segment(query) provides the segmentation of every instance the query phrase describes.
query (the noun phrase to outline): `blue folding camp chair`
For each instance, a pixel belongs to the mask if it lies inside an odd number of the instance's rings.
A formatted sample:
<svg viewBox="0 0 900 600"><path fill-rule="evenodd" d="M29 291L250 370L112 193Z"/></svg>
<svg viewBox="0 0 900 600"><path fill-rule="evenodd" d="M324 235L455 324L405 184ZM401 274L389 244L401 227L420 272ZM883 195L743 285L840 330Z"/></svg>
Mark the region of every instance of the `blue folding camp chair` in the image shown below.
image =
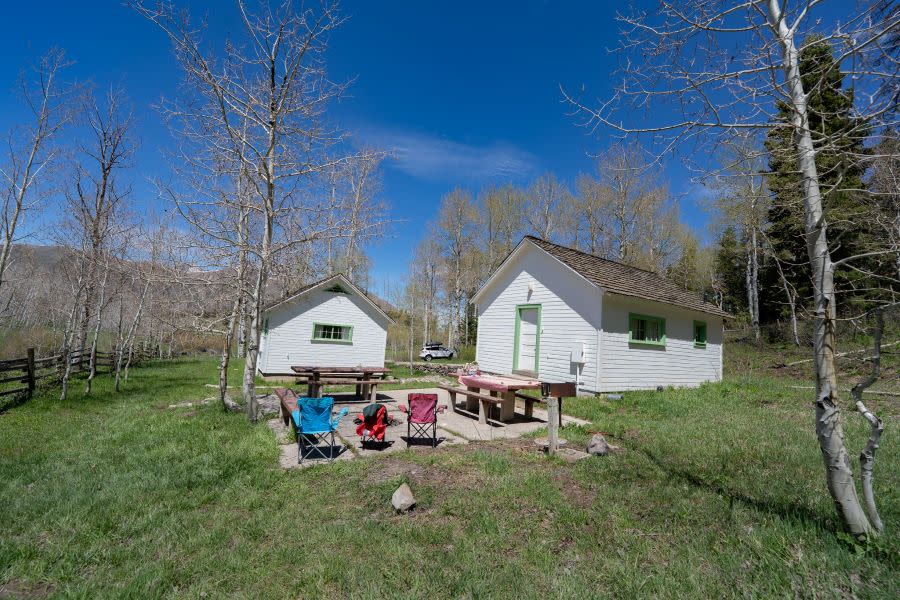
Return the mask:
<svg viewBox="0 0 900 600"><path fill-rule="evenodd" d="M330 397L321 398L298 398L297 403L298 408L291 413L296 428L298 445L298 463L302 464L305 459L315 457L333 461L335 457L335 432L341 420L348 413L348 408L344 408L332 419L332 411L334 404L334 399Z"/></svg>

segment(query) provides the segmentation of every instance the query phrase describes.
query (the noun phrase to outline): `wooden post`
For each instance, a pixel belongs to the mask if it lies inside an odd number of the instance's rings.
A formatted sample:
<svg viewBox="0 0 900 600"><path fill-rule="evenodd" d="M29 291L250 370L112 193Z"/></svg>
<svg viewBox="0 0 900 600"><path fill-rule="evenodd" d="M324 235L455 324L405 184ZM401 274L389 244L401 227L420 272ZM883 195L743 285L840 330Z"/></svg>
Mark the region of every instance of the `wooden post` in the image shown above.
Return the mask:
<svg viewBox="0 0 900 600"><path fill-rule="evenodd" d="M541 382L541 394L547 405L548 419L548 455L555 455L558 450L558 433L559 429L562 424L562 417L561 410L562 398L574 396L577 394L577 385L573 382L550 384L552 383Z"/></svg>
<svg viewBox="0 0 900 600"><path fill-rule="evenodd" d="M28 396L31 397L35 389L36 384L35 379L35 349L31 347L27 349L27 358Z"/></svg>
<svg viewBox="0 0 900 600"><path fill-rule="evenodd" d="M558 449L558 438L559 420L558 416L559 412L557 397L546 397L548 413L548 444L547 453L552 456L556 454Z"/></svg>

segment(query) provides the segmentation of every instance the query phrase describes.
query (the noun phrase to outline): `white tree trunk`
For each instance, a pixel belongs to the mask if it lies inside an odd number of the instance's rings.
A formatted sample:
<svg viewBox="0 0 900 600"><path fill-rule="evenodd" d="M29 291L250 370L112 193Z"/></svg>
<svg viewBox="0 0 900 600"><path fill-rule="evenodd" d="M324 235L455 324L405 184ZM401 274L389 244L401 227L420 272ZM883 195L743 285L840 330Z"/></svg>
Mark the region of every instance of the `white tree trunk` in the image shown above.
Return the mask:
<svg viewBox="0 0 900 600"><path fill-rule="evenodd" d="M99 301L96 312L95 325L90 346L89 365L89 372L85 386L85 394L90 395L92 387L92 382L96 375L96 358L99 335L102 323L103 310L106 303L106 293L110 268L106 265L101 282Z"/></svg>
<svg viewBox="0 0 900 600"><path fill-rule="evenodd" d="M836 300L834 286L834 268L828 248L827 232L813 143L809 129L806 94L803 88L799 64L799 52L794 43L793 34L784 19L779 0L768 0L768 20L782 47L785 78L793 112L793 126L796 139L797 165L802 178L802 182L807 249L812 270L815 306L814 355L816 387L816 431L825 465L827 485L838 512L847 528L853 535L863 536L871 532L871 525L859 501L848 453L845 446L839 409L836 404L838 388L834 357L835 339Z"/></svg>
<svg viewBox="0 0 900 600"><path fill-rule="evenodd" d="M851 391L857 409L870 425L870 434L866 445L859 458L861 474L861 484L865 510L875 530L879 532L883 531L884 526L877 508L873 486L875 456L880 444L880 439L884 429L883 421L868 409L863 400L862 395L865 390L877 381L881 373L881 356L883 325L883 313L881 309L877 309L875 315L875 324L873 350L870 360L872 367L871 373L853 387Z"/></svg>
<svg viewBox="0 0 900 600"><path fill-rule="evenodd" d="M755 225L751 225L748 253L747 278L748 307L755 339L758 343L760 340L759 300L758 297L758 248L757 231Z"/></svg>

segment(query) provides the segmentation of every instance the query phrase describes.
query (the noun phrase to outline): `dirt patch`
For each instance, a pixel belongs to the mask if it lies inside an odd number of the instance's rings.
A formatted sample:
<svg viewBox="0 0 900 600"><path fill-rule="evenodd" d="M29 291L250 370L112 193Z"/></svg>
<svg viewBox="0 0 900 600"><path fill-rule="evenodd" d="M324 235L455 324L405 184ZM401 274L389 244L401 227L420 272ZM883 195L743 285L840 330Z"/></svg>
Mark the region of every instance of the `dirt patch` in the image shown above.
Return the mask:
<svg viewBox="0 0 900 600"><path fill-rule="evenodd" d="M573 478L571 474L566 471L562 471L557 473L554 478L560 490L571 503L583 508L589 508L593 505L595 498L595 493L591 490L585 488Z"/></svg>
<svg viewBox="0 0 900 600"><path fill-rule="evenodd" d="M0 600L20 600L45 598L51 595L53 591L53 587L48 584L41 583L33 584L17 579L14 579L0 585Z"/></svg>
<svg viewBox="0 0 900 600"><path fill-rule="evenodd" d="M403 459L399 457L391 456L376 460L367 478L368 483L379 483L401 477L407 478L411 484L424 485L438 489L459 488L470 489L484 483L488 476L474 465L466 463L463 459L465 452L439 465L425 465ZM428 447L428 452L441 452Z"/></svg>

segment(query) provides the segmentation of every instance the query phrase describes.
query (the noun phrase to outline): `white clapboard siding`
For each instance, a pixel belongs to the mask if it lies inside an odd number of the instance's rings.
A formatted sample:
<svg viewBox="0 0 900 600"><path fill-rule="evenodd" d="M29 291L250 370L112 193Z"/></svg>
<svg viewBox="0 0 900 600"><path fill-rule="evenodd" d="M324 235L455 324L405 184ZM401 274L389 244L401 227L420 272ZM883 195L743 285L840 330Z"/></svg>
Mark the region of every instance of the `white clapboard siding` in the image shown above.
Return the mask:
<svg viewBox="0 0 900 600"><path fill-rule="evenodd" d="M540 249L528 243L507 261L479 294L476 360L482 370L498 373L510 373L513 369L513 351L515 331L516 307L522 304L541 304L539 365L539 378L545 381L560 382L578 380L581 388L593 391L596 385L598 330L601 313L601 296L598 289ZM571 362L572 347L576 343L584 345L584 366L579 368Z"/></svg>
<svg viewBox="0 0 900 600"><path fill-rule="evenodd" d="M262 341L259 371L265 374L289 374L291 365L352 367L361 366L384 366L387 330L387 319L356 293L337 293L318 288L276 307L265 315L268 320L268 332ZM313 327L316 322L322 323L353 326L352 344L313 341Z"/></svg>
<svg viewBox="0 0 900 600"><path fill-rule="evenodd" d="M723 323L721 317L630 297L606 294L604 298L600 391L618 391L634 389L650 389L660 386L691 387L707 381L719 381L722 377L722 357ZM666 343L664 348L629 344L629 312L666 318ZM705 348L696 348L693 341L693 326L695 320L707 322L707 343Z"/></svg>

